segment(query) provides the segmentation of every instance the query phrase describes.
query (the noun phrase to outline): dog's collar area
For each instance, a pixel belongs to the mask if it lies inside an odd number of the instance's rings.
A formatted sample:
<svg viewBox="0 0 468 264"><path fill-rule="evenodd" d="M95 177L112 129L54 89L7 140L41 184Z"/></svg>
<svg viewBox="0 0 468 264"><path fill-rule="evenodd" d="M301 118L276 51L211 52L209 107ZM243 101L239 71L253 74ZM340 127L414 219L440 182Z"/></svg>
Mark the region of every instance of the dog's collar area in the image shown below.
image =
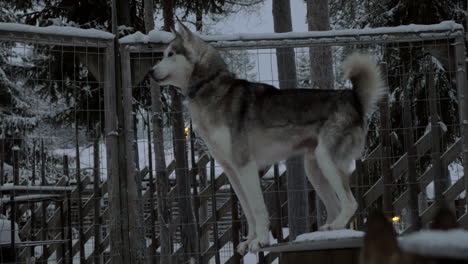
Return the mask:
<svg viewBox="0 0 468 264"><path fill-rule="evenodd" d="M202 80L194 85L190 86L188 90L188 96L190 99L194 99L196 96L199 90L206 84L212 81L218 77L221 74L222 70L219 70L209 77L209 78Z"/></svg>

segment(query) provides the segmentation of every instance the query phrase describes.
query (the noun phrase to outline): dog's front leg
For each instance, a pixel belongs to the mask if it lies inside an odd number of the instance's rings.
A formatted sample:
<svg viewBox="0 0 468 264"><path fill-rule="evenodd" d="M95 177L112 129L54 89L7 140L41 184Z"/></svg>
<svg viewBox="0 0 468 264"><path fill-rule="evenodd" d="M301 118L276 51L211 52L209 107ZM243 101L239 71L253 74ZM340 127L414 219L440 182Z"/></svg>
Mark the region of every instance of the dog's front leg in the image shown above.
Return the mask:
<svg viewBox="0 0 468 264"><path fill-rule="evenodd" d="M224 169L227 176L238 198L247 221L248 225L248 232L247 239L239 244L236 249L240 255L244 255L247 251L249 244L256 238L255 227L255 223L256 223L254 215L249 203L248 197L245 189L244 191L243 186L240 182L241 179L238 172L231 166L224 162L220 161L220 163Z"/></svg>
<svg viewBox="0 0 468 264"><path fill-rule="evenodd" d="M247 201L255 219L255 227L256 238L249 243L249 251L253 253L258 252L260 248L269 245L269 218L262 191L258 174L258 167L254 161L250 161L239 168L239 182L241 185L247 196ZM250 230L253 227L249 227Z"/></svg>

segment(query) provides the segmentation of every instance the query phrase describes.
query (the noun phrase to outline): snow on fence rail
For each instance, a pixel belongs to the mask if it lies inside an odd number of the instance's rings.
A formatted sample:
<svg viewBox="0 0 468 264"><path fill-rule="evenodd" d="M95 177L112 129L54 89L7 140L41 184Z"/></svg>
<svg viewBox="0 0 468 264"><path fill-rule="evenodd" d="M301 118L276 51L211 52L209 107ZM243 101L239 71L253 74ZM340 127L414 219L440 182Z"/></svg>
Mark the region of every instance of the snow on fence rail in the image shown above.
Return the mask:
<svg viewBox="0 0 468 264"><path fill-rule="evenodd" d="M114 35L108 32L94 29L82 29L74 27L51 26L45 27L40 27L20 24L12 23L0 23L0 41L9 41L13 40L47 44L56 44L62 46L92 46L105 47L114 39Z"/></svg>
<svg viewBox="0 0 468 264"><path fill-rule="evenodd" d="M443 22L436 25L414 25L386 28L267 34L241 34L206 36L201 37L224 51L242 50L242 56L257 63L247 71L257 73L256 80L276 84L277 80L275 50L267 49L291 47L298 59L309 54L305 47L332 47L335 60L339 61L349 45L370 50L378 56L386 66L383 73L388 83L404 90L417 86L424 93L421 97L394 90L371 120L372 147L362 160L357 161L353 177L353 187L360 204L358 216L353 226L360 228L369 208L380 205L387 213L405 218L405 211L417 211L417 219L423 224L427 223L437 203L443 200L456 206L460 223L468 223L466 208L467 170L467 100L466 75L464 69L463 27L453 22ZM130 238L132 223L128 222L130 213L122 214L138 204L124 204L130 199L126 191L119 192L119 186L132 186L127 182L140 178L143 182L144 219L147 244L151 257L159 257L160 233L161 224L156 218L157 195L154 185L159 174L155 173L154 153L150 127L133 126L136 91L148 87L145 77L149 69L161 57L161 52L172 39L172 33L153 31L146 35L138 33L119 39L124 71L116 74L113 45L114 35L102 31L52 27L44 28L0 23L0 42L35 43L57 48L55 52L75 54L74 59L89 70L90 77L82 81L73 80L80 89L89 89L90 83L103 90L97 96L105 106L96 111L86 108L82 110L90 115L105 111L105 120L100 121L104 129L105 148L101 148L99 142L90 142L87 146L78 144L78 137L73 136L78 149L63 146L34 154L35 173L30 168L24 168L27 177L47 175L41 164L62 158L57 149L68 149L76 154L54 163L55 175L61 178L54 182L41 181L55 186L19 186L28 182L19 182L20 168L19 160L4 163L5 144L0 147L0 175L7 166L16 186L0 186L1 201L5 202L3 210L7 213L7 206L28 220L20 225L20 237L30 245L39 245L31 242L44 241L39 257L73 259L82 263L103 263L110 257L127 257L129 245L109 251L110 244L124 237ZM221 256L226 263L237 263L241 259L233 253L245 228L245 220L230 189L226 175L220 172L216 162L203 155L189 155L191 163L188 175L194 181L187 196L193 196L198 223L186 223L181 219L177 199L180 195L177 184L171 179L167 197L172 215L167 227L173 240L172 258L176 259L184 254L182 227L195 224L200 233L200 251L195 253L201 257L203 263L208 263ZM289 221L287 213L286 178L281 166L276 165L264 171L270 177L263 177L263 183L272 219L272 232L279 241L286 239L283 231ZM416 61L415 49L425 49L431 52L438 49L443 51L433 55L433 60L446 59L434 72L426 68L403 71L395 70L387 55L400 55L405 52ZM432 123L417 119L427 127L412 126L411 113L416 111L415 105L425 108L426 118L440 117L440 122ZM425 208L414 208L411 202L412 194L424 195L429 187ZM443 112L454 106L461 123L446 122ZM440 177L449 166L458 170L449 169L450 183L441 188ZM400 109L405 121L393 126L392 120L401 116L392 116L394 107ZM19 196L18 202L29 199L43 202L39 204L28 203L14 204L15 199L9 199L8 192ZM167 161L166 175L173 174L177 163L171 159ZM148 146L142 140L133 146L134 134L149 137ZM123 90L115 91L115 75L123 80ZM266 77L260 76L261 67L272 73ZM408 230L414 223L409 221L399 231ZM31 252L24 248L19 255L24 258ZM30 150L15 148L24 157ZM124 167L134 159L133 155L138 155L139 161ZM271 263L278 255L272 254L267 260ZM143 109L150 116L155 116L151 109ZM311 225L316 225L318 219L311 217ZM67 80L51 80L63 85ZM122 101L116 99L119 93L124 95ZM41 135L35 139L47 139L47 135ZM46 191L63 195L45 195ZM451 93L440 95L447 88ZM83 126L72 121L71 126ZM445 88L440 84L444 81L448 84ZM77 184L72 187L64 185L71 183ZM261 61L261 56L271 59ZM59 46L74 48L65 50ZM43 228L37 229L38 221ZM83 155L89 156L85 162ZM439 70L445 67L445 73Z"/></svg>
<svg viewBox="0 0 468 264"><path fill-rule="evenodd" d="M377 42L382 43L445 39L459 37L463 36L463 26L452 21L444 21L439 24L431 25L406 25L394 27L390 27L359 29L333 30L327 31L292 32L282 33L244 33L220 35L200 35L201 38L209 42L217 48L226 49L263 49L279 47L305 47L313 45L340 45L358 43L366 43ZM173 37L172 33L154 30L147 35L138 32L124 37L119 40L120 44L134 46L129 49L136 51L145 51L145 47L152 51L160 51L164 49L166 45L172 41Z"/></svg>

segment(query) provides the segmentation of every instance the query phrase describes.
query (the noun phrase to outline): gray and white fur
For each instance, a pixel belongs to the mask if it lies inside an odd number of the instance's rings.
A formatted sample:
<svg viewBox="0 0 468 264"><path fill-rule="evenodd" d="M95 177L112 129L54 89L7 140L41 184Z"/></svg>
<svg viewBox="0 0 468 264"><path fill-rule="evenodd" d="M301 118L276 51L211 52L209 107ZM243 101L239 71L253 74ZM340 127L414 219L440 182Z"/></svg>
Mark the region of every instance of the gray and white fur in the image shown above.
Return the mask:
<svg viewBox="0 0 468 264"><path fill-rule="evenodd" d="M181 24L179 32L173 31L175 38L164 52L164 57L150 72L151 76L162 85L174 85L185 97L195 130L206 144L211 154L223 168L233 187L248 221L248 236L236 249L243 255L247 250L254 252L269 244L269 218L262 193L258 171L274 163L298 154L304 154L306 175L325 205L327 212L327 221L319 230L343 229L354 215L358 205L350 189L349 180L349 167L354 160L360 157L364 147L367 130L366 119L386 90L376 63L368 56L356 53L348 57L344 63L346 77L350 79L354 89L336 90L287 89L281 90L269 85L238 79L231 73L215 48L204 41Z"/></svg>

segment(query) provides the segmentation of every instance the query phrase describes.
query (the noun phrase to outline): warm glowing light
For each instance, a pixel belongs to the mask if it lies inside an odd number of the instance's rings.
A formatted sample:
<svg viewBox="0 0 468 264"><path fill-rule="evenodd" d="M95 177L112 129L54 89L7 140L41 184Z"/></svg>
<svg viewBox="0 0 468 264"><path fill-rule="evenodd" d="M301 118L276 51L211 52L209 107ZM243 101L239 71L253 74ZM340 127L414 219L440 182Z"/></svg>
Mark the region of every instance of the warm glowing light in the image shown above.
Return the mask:
<svg viewBox="0 0 468 264"><path fill-rule="evenodd" d="M188 139L189 135L189 128L187 127L186 126L184 130L186 139Z"/></svg>
<svg viewBox="0 0 468 264"><path fill-rule="evenodd" d="M394 216L392 219L393 222L396 222L400 220L400 217L398 216Z"/></svg>

